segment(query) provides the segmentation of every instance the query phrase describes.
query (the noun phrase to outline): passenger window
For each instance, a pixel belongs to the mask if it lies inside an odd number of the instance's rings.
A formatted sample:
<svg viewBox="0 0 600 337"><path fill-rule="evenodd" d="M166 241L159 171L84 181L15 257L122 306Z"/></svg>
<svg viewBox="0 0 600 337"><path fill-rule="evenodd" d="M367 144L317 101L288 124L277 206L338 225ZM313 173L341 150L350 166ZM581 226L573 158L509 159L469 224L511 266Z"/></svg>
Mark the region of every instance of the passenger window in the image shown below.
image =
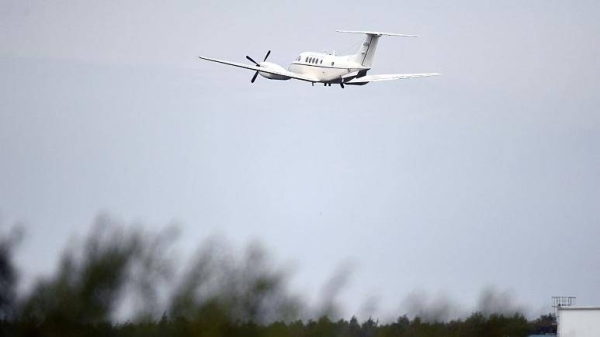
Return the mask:
<svg viewBox="0 0 600 337"><path fill-rule="evenodd" d="M334 62L331 62L331 66L334 66Z"/></svg>
<svg viewBox="0 0 600 337"><path fill-rule="evenodd" d="M324 63L323 62L323 60L320 60L320 64Z"/></svg>

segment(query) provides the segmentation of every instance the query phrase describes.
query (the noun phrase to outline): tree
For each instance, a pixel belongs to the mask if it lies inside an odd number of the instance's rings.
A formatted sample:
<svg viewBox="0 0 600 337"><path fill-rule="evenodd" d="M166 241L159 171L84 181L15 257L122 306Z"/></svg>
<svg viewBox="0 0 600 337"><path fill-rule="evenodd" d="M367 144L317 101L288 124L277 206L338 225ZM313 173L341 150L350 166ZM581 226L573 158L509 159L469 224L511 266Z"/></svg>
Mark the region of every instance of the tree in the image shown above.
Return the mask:
<svg viewBox="0 0 600 337"><path fill-rule="evenodd" d="M17 272L12 259L13 248L19 243L23 235L23 232L20 226L12 229L10 233L4 237L0 237L0 320L6 320L13 319L16 314L16 300L17 302L16 292Z"/></svg>

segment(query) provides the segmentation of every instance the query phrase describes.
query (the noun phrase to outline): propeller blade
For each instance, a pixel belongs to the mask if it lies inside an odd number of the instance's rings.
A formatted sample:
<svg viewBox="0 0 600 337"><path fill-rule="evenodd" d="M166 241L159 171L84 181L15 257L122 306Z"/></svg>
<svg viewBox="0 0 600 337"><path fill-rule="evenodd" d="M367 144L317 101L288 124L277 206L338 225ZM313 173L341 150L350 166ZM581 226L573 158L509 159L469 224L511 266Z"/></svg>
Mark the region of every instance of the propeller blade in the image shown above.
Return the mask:
<svg viewBox="0 0 600 337"><path fill-rule="evenodd" d="M264 58L263 62L266 61L271 52L270 50L269 50Z"/></svg>
<svg viewBox="0 0 600 337"><path fill-rule="evenodd" d="M259 73L257 70L252 78L251 83L254 83Z"/></svg>
<svg viewBox="0 0 600 337"><path fill-rule="evenodd" d="M252 62L257 66L260 67L260 65L250 57L248 56L246 56L247 59Z"/></svg>
<svg viewBox="0 0 600 337"><path fill-rule="evenodd" d="M344 83L342 82L340 82L341 88L344 89L345 87L344 88Z"/></svg>

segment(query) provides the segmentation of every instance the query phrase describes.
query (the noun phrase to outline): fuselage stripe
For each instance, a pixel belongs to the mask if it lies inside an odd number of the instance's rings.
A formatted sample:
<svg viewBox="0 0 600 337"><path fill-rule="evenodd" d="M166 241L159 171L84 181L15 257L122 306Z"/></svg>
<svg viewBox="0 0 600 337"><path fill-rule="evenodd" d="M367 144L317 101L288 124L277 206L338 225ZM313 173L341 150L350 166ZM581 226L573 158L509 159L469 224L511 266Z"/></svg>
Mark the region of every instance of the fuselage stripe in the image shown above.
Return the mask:
<svg viewBox="0 0 600 337"><path fill-rule="evenodd" d="M319 68L330 69L356 69L367 70L361 67L337 67L321 65L317 65L304 63L292 62L291 64L299 65L303 66L307 66Z"/></svg>

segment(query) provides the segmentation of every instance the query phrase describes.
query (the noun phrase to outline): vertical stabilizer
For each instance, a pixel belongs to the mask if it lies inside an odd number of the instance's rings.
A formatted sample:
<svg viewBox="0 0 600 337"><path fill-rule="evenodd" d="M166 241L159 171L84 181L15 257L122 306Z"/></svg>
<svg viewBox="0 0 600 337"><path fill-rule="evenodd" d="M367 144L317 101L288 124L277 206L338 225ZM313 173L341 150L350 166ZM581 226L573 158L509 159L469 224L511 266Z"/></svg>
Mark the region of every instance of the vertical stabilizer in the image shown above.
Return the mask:
<svg viewBox="0 0 600 337"><path fill-rule="evenodd" d="M363 42L359 52L355 57L355 61L366 67L371 67L373 62L374 57L377 47L379 39L379 36L370 34L367 34Z"/></svg>
<svg viewBox="0 0 600 337"><path fill-rule="evenodd" d="M359 53L354 56L354 61L366 67L371 67L373 62L374 57L377 47L379 39L382 36L416 37L418 37L417 35L413 35L390 33L379 32L369 31L357 31L337 30L337 32L344 33L355 33L366 34L365 40L363 42Z"/></svg>

